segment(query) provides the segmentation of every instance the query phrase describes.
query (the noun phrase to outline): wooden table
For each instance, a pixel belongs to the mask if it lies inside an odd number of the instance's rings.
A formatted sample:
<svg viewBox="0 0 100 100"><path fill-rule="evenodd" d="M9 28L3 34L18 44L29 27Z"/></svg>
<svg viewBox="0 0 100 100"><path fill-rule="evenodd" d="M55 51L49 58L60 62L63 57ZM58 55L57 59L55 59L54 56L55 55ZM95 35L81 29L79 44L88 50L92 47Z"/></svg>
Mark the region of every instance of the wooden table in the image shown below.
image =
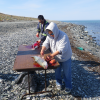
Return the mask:
<svg viewBox="0 0 100 100"><path fill-rule="evenodd" d="M49 92L53 92L51 91L46 91L46 70L49 69L57 69L55 68L59 67L59 63L57 62L58 63L54 66L48 66L48 68L46 69L41 68L43 67L37 67L33 65L33 60L32 56L36 55L37 56L41 55L40 54L41 47L34 50L32 49L32 45L27 46L23 45L20 45L18 48L18 53L15 60L13 70L21 72L23 71L28 72L28 81L29 93L26 94L22 96L21 100L22 100L24 96L34 94L42 93ZM34 71L35 70L45 70L45 91L43 91L32 93L30 91L30 84L29 73L30 71ZM46 57L49 53L50 55L50 51L48 50L44 52L44 57Z"/></svg>

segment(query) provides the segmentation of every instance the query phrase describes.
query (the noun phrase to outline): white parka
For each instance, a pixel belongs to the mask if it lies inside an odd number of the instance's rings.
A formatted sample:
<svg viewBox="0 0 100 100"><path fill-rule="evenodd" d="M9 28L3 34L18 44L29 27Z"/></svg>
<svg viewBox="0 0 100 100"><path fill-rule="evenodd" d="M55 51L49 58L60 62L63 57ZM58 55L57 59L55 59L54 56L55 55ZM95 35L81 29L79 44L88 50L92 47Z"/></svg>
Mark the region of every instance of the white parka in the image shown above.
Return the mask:
<svg viewBox="0 0 100 100"><path fill-rule="evenodd" d="M72 54L72 52L70 44L69 39L67 35L67 34L62 31L58 29L57 25L54 23L52 22L47 26L46 31L48 29L52 31L54 35L54 39L53 37L51 37L48 33L46 39L43 44L42 46L45 46L47 50L50 46L50 48L52 53L57 52L55 51L59 51L61 53L57 55L56 54L55 58L58 62L62 62L66 61L71 58Z"/></svg>

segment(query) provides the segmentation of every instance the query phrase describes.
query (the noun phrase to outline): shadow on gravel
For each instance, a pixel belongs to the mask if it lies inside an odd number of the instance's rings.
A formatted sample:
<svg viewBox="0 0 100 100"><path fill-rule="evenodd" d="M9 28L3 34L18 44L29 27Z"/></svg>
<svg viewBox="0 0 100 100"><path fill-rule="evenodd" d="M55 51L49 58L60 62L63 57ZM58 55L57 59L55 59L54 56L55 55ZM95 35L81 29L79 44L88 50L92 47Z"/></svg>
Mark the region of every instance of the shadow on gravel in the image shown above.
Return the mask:
<svg viewBox="0 0 100 100"><path fill-rule="evenodd" d="M11 81L15 80L16 76L17 78L19 74L4 74L0 73L0 78L4 80L5 81Z"/></svg>
<svg viewBox="0 0 100 100"><path fill-rule="evenodd" d="M35 78L37 85L37 90L36 88L37 92L40 91L44 90L45 88L45 74L39 75L41 74L34 75L37 76ZM49 80L50 81L51 80L55 80L55 73L47 73L46 76L46 86L47 88L50 84ZM52 83L53 85L55 84L53 83Z"/></svg>
<svg viewBox="0 0 100 100"><path fill-rule="evenodd" d="M94 67L98 67L96 66L100 65L100 63L98 63L94 61L86 61L72 60L72 84L73 88L71 94L75 97L96 97L100 96L100 75L96 72L92 72L94 71L89 68L92 67L90 68Z"/></svg>

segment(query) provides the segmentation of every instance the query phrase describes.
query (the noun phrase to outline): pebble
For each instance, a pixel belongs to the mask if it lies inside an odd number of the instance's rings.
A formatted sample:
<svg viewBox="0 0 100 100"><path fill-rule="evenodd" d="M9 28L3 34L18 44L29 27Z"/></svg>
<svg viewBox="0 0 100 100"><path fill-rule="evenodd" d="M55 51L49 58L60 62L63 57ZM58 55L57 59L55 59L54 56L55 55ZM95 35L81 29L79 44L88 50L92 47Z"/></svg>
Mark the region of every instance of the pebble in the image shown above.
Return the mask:
<svg viewBox="0 0 100 100"><path fill-rule="evenodd" d="M73 60L75 60L75 57L73 56L70 58Z"/></svg>
<svg viewBox="0 0 100 100"><path fill-rule="evenodd" d="M0 79L0 83L4 82L3 81L3 79Z"/></svg>
<svg viewBox="0 0 100 100"><path fill-rule="evenodd" d="M26 100L30 100L30 96L29 95L26 99Z"/></svg>

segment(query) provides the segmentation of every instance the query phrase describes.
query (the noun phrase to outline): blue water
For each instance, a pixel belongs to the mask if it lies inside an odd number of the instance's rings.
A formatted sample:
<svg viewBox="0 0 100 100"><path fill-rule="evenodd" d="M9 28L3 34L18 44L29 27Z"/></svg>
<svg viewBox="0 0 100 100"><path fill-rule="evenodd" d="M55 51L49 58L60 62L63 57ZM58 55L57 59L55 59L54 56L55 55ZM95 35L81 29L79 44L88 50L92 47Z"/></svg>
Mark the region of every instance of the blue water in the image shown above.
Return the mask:
<svg viewBox="0 0 100 100"><path fill-rule="evenodd" d="M72 20L68 21L62 21L65 22L81 25L84 25L86 27L85 30L86 31L88 31L88 34L91 35L93 36L91 37L97 37L95 39L97 44L100 45L100 20Z"/></svg>

